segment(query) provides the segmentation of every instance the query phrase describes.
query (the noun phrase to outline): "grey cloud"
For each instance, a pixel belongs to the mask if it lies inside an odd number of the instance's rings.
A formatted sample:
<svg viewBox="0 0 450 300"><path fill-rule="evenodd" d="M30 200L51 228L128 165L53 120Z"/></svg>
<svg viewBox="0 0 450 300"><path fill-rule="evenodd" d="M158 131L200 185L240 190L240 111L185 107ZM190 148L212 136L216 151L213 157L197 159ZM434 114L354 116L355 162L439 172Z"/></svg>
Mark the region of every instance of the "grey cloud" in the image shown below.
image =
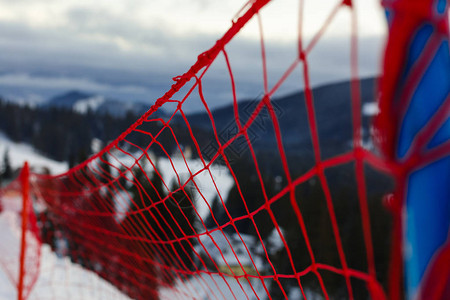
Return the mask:
<svg viewBox="0 0 450 300"><path fill-rule="evenodd" d="M79 7L69 11L70 26L66 28L41 29L14 23L1 22L2 32L0 39L0 74L21 73L39 77L54 78L83 78L90 82L102 85L117 87L108 91L119 91L120 86L136 86L148 91L148 96L136 93L139 99L156 99L169 89L172 82L171 77L184 73L195 62L197 55L211 47L219 36L205 35L180 36L175 34L168 28L155 27L144 28L133 22L128 22L127 17L119 17L107 11L96 11ZM229 53L234 75L238 81L239 97L253 98L262 91L262 71L259 41L238 37L225 47ZM325 40L317 45L311 54L311 78L314 85L340 80L348 79L349 56L347 44L340 39L335 38ZM230 100L230 78L222 57L219 57L205 77L205 89L213 107ZM274 84L282 75L296 55L296 43L274 43L268 42L266 46L269 71L269 83ZM360 40L361 55L359 65L362 76L375 75L378 68L379 53L382 42L379 37L365 37ZM302 81L298 72L289 78L283 86L281 92L288 92L302 88ZM134 46L124 50L115 41L118 37ZM122 97L133 97L131 92Z"/></svg>

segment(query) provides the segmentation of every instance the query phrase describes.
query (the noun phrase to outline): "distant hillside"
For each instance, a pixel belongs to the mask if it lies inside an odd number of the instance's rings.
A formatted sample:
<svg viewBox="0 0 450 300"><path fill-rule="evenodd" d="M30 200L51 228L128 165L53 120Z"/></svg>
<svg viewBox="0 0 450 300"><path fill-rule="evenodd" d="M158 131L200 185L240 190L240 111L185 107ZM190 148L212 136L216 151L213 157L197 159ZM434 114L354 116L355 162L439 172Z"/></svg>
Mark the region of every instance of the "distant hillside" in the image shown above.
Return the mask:
<svg viewBox="0 0 450 300"><path fill-rule="evenodd" d="M129 102L103 97L105 96L90 94L79 91L72 91L56 96L50 99L41 106L43 108L63 108L72 110L81 114L85 114L89 112L96 114L101 114L103 115L108 114L115 117L124 117L128 113L136 115L142 115L149 109L150 105L138 102Z"/></svg>
<svg viewBox="0 0 450 300"><path fill-rule="evenodd" d="M130 126L140 115L129 112L120 116L113 116L109 114L94 113L91 109L84 113L77 112L77 111L63 106L57 107L48 106L31 108L0 100L0 131L4 132L12 141L26 143L31 145L40 153L48 157L58 161L69 161L69 165L81 160L85 159L96 150L92 147L95 140L101 141L103 145L114 139Z"/></svg>
<svg viewBox="0 0 450 300"><path fill-rule="evenodd" d="M350 82L341 82L315 88L312 92L320 143L322 158L327 158L349 150L352 145L352 115ZM305 92L298 92L285 96L275 96L272 100L272 104L277 115L282 136L283 145L287 153L295 160L299 157L313 157L313 151L305 100ZM271 155L278 152L273 126L268 110L264 108L255 119L249 129L248 134L254 148L258 153ZM361 79L361 96L363 125L363 136L366 147L371 147L369 136L371 120L377 109L375 103L375 94L376 78ZM238 130L235 120L233 106L229 105L213 111L212 112L218 135L222 143L228 141ZM197 113L188 116L188 121L193 128L200 128L205 131L212 131L212 126L209 117L206 113ZM258 103L257 101L244 101L238 101L239 118L242 124L248 121ZM237 140L228 148L234 151L229 151L229 155L240 157L248 147L243 144L242 138ZM210 138L199 145L207 147L211 144Z"/></svg>

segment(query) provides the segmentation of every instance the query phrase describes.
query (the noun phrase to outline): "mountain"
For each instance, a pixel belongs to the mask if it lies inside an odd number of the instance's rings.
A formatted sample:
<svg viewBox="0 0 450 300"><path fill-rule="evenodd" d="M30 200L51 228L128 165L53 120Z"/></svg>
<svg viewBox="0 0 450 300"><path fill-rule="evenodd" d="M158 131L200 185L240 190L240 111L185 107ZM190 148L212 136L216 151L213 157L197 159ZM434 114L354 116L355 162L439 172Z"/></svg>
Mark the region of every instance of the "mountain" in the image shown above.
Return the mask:
<svg viewBox="0 0 450 300"><path fill-rule="evenodd" d="M312 90L317 125L323 157L329 157L348 148L351 142L352 136L351 86L349 81L346 81L317 87ZM287 151L302 152L312 154L312 144L305 99L305 94L302 90L288 95L272 97L271 102L278 118L284 146ZM65 108L81 114L91 113L116 117L124 117L128 112L138 116L143 114L150 108L150 104L135 102L126 102L97 95L76 91L71 91L64 94L53 97L44 104L44 108ZM271 149L277 144L268 108L263 108L251 125L248 132L254 147L264 149ZM364 139L368 141L371 116L376 113L375 96L376 78L367 78L360 81L362 109ZM220 141L225 143L237 132L238 128L235 121L233 104L212 110L212 114ZM212 125L209 117L206 112L187 114L190 126L201 132L205 132L209 136L206 140L212 139ZM239 118L242 124L246 123L258 104L258 101L251 101L243 99L238 101ZM177 127L186 129L186 125L180 115L175 115L171 124ZM152 117L169 117L161 107Z"/></svg>
<svg viewBox="0 0 450 300"><path fill-rule="evenodd" d="M352 147L352 118L351 85L348 81L317 87L312 90L315 115L320 144L322 158L327 158L346 151ZM271 99L272 106L278 119L284 148L288 154L313 156L313 149L305 97L305 93L301 91L284 96L276 96ZM269 152L278 151L273 124L268 109L264 107L253 121L248 130L249 137L255 150L259 152ZM362 107L357 109L362 112L363 138L366 146L370 146L369 139L371 119L377 111L375 96L376 78L367 78L360 81ZM229 140L238 130L235 120L233 104L211 111L217 129L217 133L222 144ZM207 113L188 114L188 121L192 127L206 131L212 131L212 124ZM239 117L242 124L248 121L259 102L242 100L238 102ZM237 141L229 145L232 148L243 141Z"/></svg>
<svg viewBox="0 0 450 300"><path fill-rule="evenodd" d="M52 108L69 109L81 114L91 113L104 115L108 114L114 117L123 117L128 113L132 113L135 115L142 115L150 108L151 104L147 104L139 102L129 102L103 97L105 96L85 93L80 91L69 91L69 92L53 97L43 104L42 107L47 108Z"/></svg>
<svg viewBox="0 0 450 300"><path fill-rule="evenodd" d="M43 106L61 108L65 108L69 109L73 107L78 101L92 97L92 95L78 91L71 91L64 94L56 96L50 99L47 103L43 104Z"/></svg>

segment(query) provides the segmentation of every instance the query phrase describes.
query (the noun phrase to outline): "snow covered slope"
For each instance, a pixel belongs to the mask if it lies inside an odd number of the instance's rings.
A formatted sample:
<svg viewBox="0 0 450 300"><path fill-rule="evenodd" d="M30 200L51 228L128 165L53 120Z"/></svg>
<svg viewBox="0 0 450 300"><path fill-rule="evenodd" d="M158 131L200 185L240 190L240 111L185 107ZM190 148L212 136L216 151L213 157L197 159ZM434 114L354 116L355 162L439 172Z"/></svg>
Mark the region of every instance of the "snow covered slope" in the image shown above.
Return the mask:
<svg viewBox="0 0 450 300"><path fill-rule="evenodd" d="M148 154L152 161L153 165L146 160L139 163L146 169L147 174L151 174L155 168L164 181L164 188L168 192L172 190L174 185L177 187L185 184L192 196L195 207L200 217L204 220L209 216L210 212L208 205L212 205L214 198L220 194L225 203L229 193L235 182L228 169L224 166L216 164L210 164L207 169L200 159L186 159L185 161L181 155L174 155L170 158L160 157L155 157L150 151ZM129 155L125 155L119 151L111 150L115 158L108 161L116 167L111 170L114 176L118 175L117 169L123 167L130 168L137 167L137 163L135 158L144 157L141 151L137 151ZM117 219L122 219L125 215L130 200L122 193L118 193L115 197L116 205ZM186 199L178 203L182 208L183 205L190 206L190 200ZM94 169L98 167L98 163L94 161L90 167ZM131 174L127 172L126 174L132 182ZM192 173L194 179L189 179Z"/></svg>
<svg viewBox="0 0 450 300"><path fill-rule="evenodd" d="M102 96L94 96L88 98L82 99L76 102L73 106L74 111L75 111L81 114L86 114L89 110L93 111L97 110L99 106L105 102L105 98Z"/></svg>
<svg viewBox="0 0 450 300"><path fill-rule="evenodd" d="M226 167L214 164L207 169L203 165L199 159L186 159L186 163L181 156L175 156L170 159L166 158L151 158L155 161L158 171L166 184L168 189L171 189L173 184L178 182L178 175L183 185L191 174L196 174L193 180L197 187L191 182L188 187L194 196L195 204L199 214L205 220L209 213L209 209L206 203L211 204L215 196L219 193L225 202L234 181ZM25 161L28 161L32 170L36 172L41 172L43 168L48 168L53 175L61 174L68 170L68 164L65 162L58 162L48 158L36 152L32 146L22 143L16 143L12 141L0 131L0 159L4 159L3 158L5 151L8 151L11 165L13 169L22 167ZM128 166L132 166L136 163L133 158L115 153L120 161L110 161L118 167L122 164ZM147 163L146 168L149 174L153 169L151 165ZM129 205L126 203L122 203L122 209ZM139 157L141 153L135 153L133 157ZM3 162L0 160L0 169ZM185 205L189 205L187 200ZM125 214L125 211L120 212Z"/></svg>
<svg viewBox="0 0 450 300"><path fill-rule="evenodd" d="M74 264L67 258L58 258L48 245L41 245L40 268L37 281L28 299L129 299L113 286L99 277L95 273L85 270L81 266ZM215 197L219 192L225 202L234 181L226 167L214 164L206 168L199 159L184 159L180 156L175 156L170 159L152 157L158 172L162 177L168 189L172 189L174 185L184 184L189 178L191 174L196 174L193 180L196 186L192 184L188 187L194 196L196 208L200 216L205 220L209 214L209 207ZM18 267L18 257L20 246L20 219L19 215L21 202L19 198L6 201L2 199L4 210L0 215L0 257L14 257L14 259L8 259L8 270L14 270L14 272L5 272L4 266L0 265L0 300L13 299L17 298L17 290L11 277L16 278ZM0 158L2 158L5 151L8 150L12 168L20 168L25 161L29 162L32 168L37 171L45 167L49 169L52 174L59 174L67 171L67 164L56 162L39 154L29 145L13 142L0 132ZM122 205L116 205L118 219L126 213L125 207L128 200L123 194L116 194L115 202L121 202ZM233 278L226 278L227 283L221 277L219 283L220 289L227 295L228 284L239 287L238 282ZM137 162L133 158L122 156L116 153L121 163L131 166ZM245 293L251 293L251 288L247 283L243 283ZM163 298L171 293L172 289L161 290ZM144 167L149 174L153 169L152 164L148 163ZM30 243L38 244L33 237L29 237ZM110 161L118 167L122 165L117 161ZM190 205L187 199L185 203L178 203L182 205ZM206 282L217 279L205 278ZM137 152L133 157L140 157ZM257 281L251 284L260 285ZM263 292L260 287L258 294ZM201 296L206 299L208 295ZM1 244L7 246L2 248Z"/></svg>
<svg viewBox="0 0 450 300"><path fill-rule="evenodd" d="M11 167L14 169L19 168L23 166L25 161L29 163L31 168L36 170L40 170L44 167L48 168L52 174L59 174L65 172L68 168L68 164L64 162L58 162L48 158L38 153L34 150L32 146L22 143L16 143L10 140L4 133L0 132L0 157L3 161L4 152L8 150L8 154L10 159ZM0 160L0 164L4 163Z"/></svg>
<svg viewBox="0 0 450 300"><path fill-rule="evenodd" d="M41 251L39 276L37 281L29 296L28 300L47 299L90 299L94 300L109 299L130 299L109 283L105 281L92 272L85 270L81 266L71 263L68 258L59 258L53 253L48 245L42 245ZM15 211L6 210L0 214L0 235L3 246L0 246L0 261L7 261L3 258L8 258L8 270L18 270L18 259L12 259L14 254L19 255L20 239L20 218ZM9 275L5 270L5 263L0 268L0 300L9 300L17 298L17 289L13 284ZM27 239L27 243L32 244L38 243L30 233ZM27 271L32 270L29 267Z"/></svg>

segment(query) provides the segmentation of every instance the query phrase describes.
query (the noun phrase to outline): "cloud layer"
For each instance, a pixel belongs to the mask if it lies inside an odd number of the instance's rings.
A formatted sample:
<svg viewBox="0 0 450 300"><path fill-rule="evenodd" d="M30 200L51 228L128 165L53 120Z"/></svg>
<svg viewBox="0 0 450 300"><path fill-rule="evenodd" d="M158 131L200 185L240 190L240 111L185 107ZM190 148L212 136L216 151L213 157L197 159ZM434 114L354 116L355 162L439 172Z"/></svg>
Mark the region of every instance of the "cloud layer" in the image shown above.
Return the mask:
<svg viewBox="0 0 450 300"><path fill-rule="evenodd" d="M38 94L46 97L66 89L84 89L100 93L116 95L121 98L153 102L170 87L172 77L183 73L195 62L197 55L212 46L231 24L232 17L242 4L240 0L227 1L209 0L114 1L98 0L94 2L69 0L64 1L48 0L0 0L0 25L2 29L0 40L0 94ZM297 55L297 43L298 1L276 0L261 12L261 17L266 45L269 83L274 84ZM312 84L319 84L348 78L350 13L343 8L331 24L324 37L310 55ZM262 67L258 25L255 17L226 48L234 73L240 84L239 97L253 97L262 91ZM356 2L362 6L358 7L360 42L360 71L363 76L377 74L384 29L381 10L375 12L368 3L379 3L365 0ZM319 28L337 1L324 0L320 1L307 1L305 5L304 36L306 43ZM211 100L213 106L221 104L230 95L229 76L223 58L219 57L205 78L217 99ZM297 75L283 86L285 92L302 88L299 70Z"/></svg>

